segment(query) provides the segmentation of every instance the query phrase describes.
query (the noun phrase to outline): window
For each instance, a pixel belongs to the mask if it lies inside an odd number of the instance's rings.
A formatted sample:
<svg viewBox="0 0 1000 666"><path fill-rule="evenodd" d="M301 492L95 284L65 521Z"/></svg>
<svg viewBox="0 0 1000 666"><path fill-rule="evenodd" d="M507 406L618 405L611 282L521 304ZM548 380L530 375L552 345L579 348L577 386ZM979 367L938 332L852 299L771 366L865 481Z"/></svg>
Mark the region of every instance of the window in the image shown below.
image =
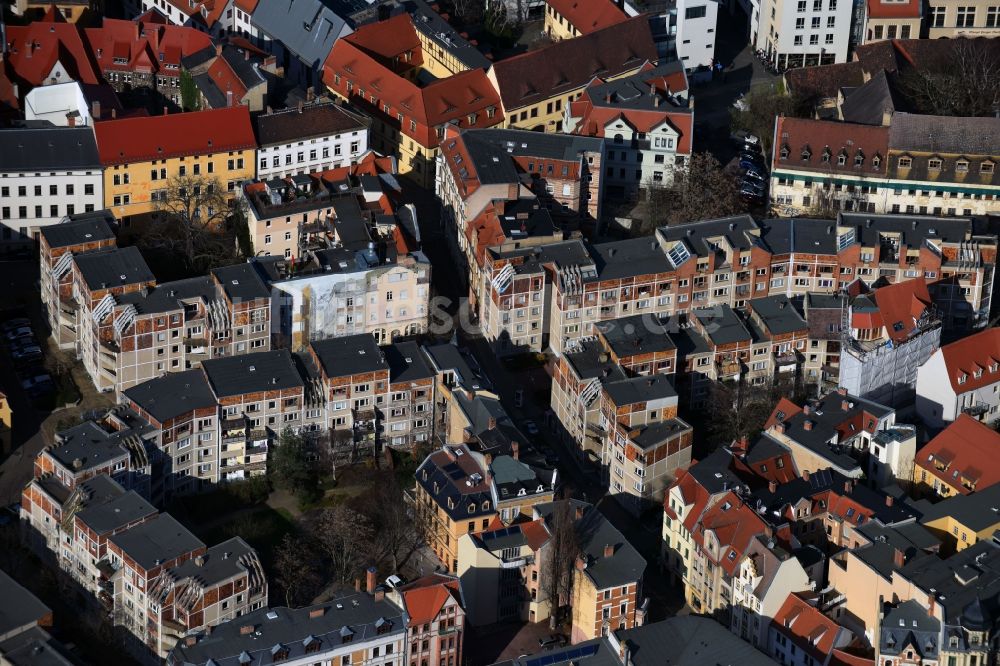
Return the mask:
<svg viewBox="0 0 1000 666"><path fill-rule="evenodd" d="M987 9L986 27L1000 27L1000 6L992 6Z"/></svg>
<svg viewBox="0 0 1000 666"><path fill-rule="evenodd" d="M898 168L903 169L907 169L911 168L912 164L912 158L905 156L899 158L898 163Z"/></svg>
<svg viewBox="0 0 1000 666"><path fill-rule="evenodd" d="M932 158L928 160L928 169L935 171L940 171L942 166L942 160L938 158Z"/></svg>
<svg viewBox="0 0 1000 666"><path fill-rule="evenodd" d="M805 18L803 17L799 17L795 19L795 29L800 30L804 29L805 27Z"/></svg>
<svg viewBox="0 0 1000 666"><path fill-rule="evenodd" d="M821 17L816 16L818 17L812 17L811 22L811 27L812 29L816 29L820 28Z"/></svg>
<svg viewBox="0 0 1000 666"><path fill-rule="evenodd" d="M944 27L945 23L946 7L942 6L931 7L931 27Z"/></svg>
<svg viewBox="0 0 1000 666"><path fill-rule="evenodd" d="M976 8L975 6L961 6L957 8L956 27L973 27L975 22Z"/></svg>
<svg viewBox="0 0 1000 666"><path fill-rule="evenodd" d="M702 18L706 16L706 6L702 5L703 6L698 6L690 7L686 8L685 13L685 19L691 19Z"/></svg>

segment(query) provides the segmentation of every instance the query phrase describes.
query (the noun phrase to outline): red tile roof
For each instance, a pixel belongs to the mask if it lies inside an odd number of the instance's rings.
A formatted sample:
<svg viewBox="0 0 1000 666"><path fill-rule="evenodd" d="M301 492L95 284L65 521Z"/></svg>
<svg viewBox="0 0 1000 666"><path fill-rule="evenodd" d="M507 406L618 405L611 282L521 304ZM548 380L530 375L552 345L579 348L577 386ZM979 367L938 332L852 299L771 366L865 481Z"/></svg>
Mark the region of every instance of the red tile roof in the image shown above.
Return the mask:
<svg viewBox="0 0 1000 666"><path fill-rule="evenodd" d="M781 422L786 421L792 416L797 414L802 411L801 407L793 402L789 398L781 397L765 424L763 429L768 430L774 425Z"/></svg>
<svg viewBox="0 0 1000 666"><path fill-rule="evenodd" d="M174 157L253 149L256 145L247 106L240 105L228 108L99 122L94 125L102 165L110 165L163 159Z"/></svg>
<svg viewBox="0 0 1000 666"><path fill-rule="evenodd" d="M33 87L43 85L57 62L62 64L71 78L83 84L99 84L102 79L100 72L91 58L83 37L83 30L74 24L38 21L25 26L7 26L7 39L10 46L5 59L9 61L16 76Z"/></svg>
<svg viewBox="0 0 1000 666"><path fill-rule="evenodd" d="M133 21L105 19L101 28L87 28L85 32L88 47L100 71L117 70L131 71L136 70L157 73L166 70L173 75L179 75L181 58L212 46L211 38L195 28L164 24L157 21L145 21L140 18ZM116 58L126 59L127 63L115 63ZM173 71L167 70L167 66L176 66Z"/></svg>
<svg viewBox="0 0 1000 666"><path fill-rule="evenodd" d="M502 122L499 96L483 70L467 70L422 86L400 74L382 54L371 52L370 46L383 43L382 27L388 24L398 27L413 21L407 13L392 20L364 26L354 33L336 42L324 66L324 81L326 85L364 109L382 118L391 126L398 126L401 133L426 147L433 147L439 144L437 127L457 123L458 127L488 128Z"/></svg>
<svg viewBox="0 0 1000 666"><path fill-rule="evenodd" d="M665 123L679 134L677 154L691 154L693 130L693 117L692 113L627 109L618 109L611 107L597 107L588 103L581 120L574 133L590 136L605 137L604 128L610 123L621 118L637 132L647 133ZM580 107L574 106L574 112ZM574 105L584 100L580 99Z"/></svg>
<svg viewBox="0 0 1000 666"><path fill-rule="evenodd" d="M251 14L254 12L260 0L234 0L235 6L239 8L246 13Z"/></svg>
<svg viewBox="0 0 1000 666"><path fill-rule="evenodd" d="M918 327L918 322L930 306L932 302L924 277L914 279L889 285L876 289L874 295L888 337L895 342L905 341Z"/></svg>
<svg viewBox="0 0 1000 666"><path fill-rule="evenodd" d="M821 663L825 663L828 656L843 639L841 634L850 633L806 601L801 593L794 593L789 595L772 621L774 629L788 638L801 649Z"/></svg>
<svg viewBox="0 0 1000 666"><path fill-rule="evenodd" d="M902 2L895 0L892 2L885 2L881 0L867 0L867 10L868 18L878 19L899 18L921 18L921 0L906 0Z"/></svg>
<svg viewBox="0 0 1000 666"><path fill-rule="evenodd" d="M611 0L546 0L547 4L560 14L579 32L583 35L623 22L629 17Z"/></svg>
<svg viewBox="0 0 1000 666"><path fill-rule="evenodd" d="M728 492L712 504L701 516L695 528L690 530L693 541L700 546L704 546L706 533L711 531L717 539L719 556L717 562L731 577L743 559L754 538L769 531L769 527L752 508L747 505L733 492Z"/></svg>
<svg viewBox="0 0 1000 666"><path fill-rule="evenodd" d="M647 18L642 15L574 39L563 40L543 48L499 61L492 68L506 110L528 106L556 95L581 88L597 77L611 78L637 69L646 63L656 61L658 56Z"/></svg>
<svg viewBox="0 0 1000 666"><path fill-rule="evenodd" d="M889 127L863 125L831 121L778 117L773 158L774 169L813 170L835 175L840 173L874 175L886 174ZM860 154L864 160L860 167L855 166L855 157ZM837 162L840 154L846 158L843 166ZM879 156L880 162L876 168L873 161L874 156ZM788 149L787 157L781 158L782 149ZM829 161L824 161L824 153L829 153ZM807 149L808 157L802 156Z"/></svg>
<svg viewBox="0 0 1000 666"><path fill-rule="evenodd" d="M972 391L1000 381L1000 328L989 328L941 347L941 350L951 385L956 394Z"/></svg>
<svg viewBox="0 0 1000 666"><path fill-rule="evenodd" d="M1000 482L1000 434L968 415L962 413L958 418L918 451L915 462L921 469L938 478L964 495L974 492L963 485L963 480L974 485L976 491L981 490ZM934 462L944 465L945 469L939 470Z"/></svg>
<svg viewBox="0 0 1000 666"><path fill-rule="evenodd" d="M455 578L438 574L430 574L405 585L401 588L401 592L409 619L407 626L412 627L433 622L449 599L461 600L459 581Z"/></svg>

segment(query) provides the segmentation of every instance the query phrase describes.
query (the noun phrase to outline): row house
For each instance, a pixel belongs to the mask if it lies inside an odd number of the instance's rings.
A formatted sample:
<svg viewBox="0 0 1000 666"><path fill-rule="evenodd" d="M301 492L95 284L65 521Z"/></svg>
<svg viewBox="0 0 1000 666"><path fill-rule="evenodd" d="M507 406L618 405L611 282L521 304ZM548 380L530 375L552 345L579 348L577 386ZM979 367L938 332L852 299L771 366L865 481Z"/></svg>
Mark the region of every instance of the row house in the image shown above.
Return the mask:
<svg viewBox="0 0 1000 666"><path fill-rule="evenodd" d="M914 403L918 370L940 347L941 323L924 278L920 277L877 288L870 293L860 294L851 299L845 311L848 318L844 331L839 370L839 386L854 395L895 408L910 408Z"/></svg>
<svg viewBox="0 0 1000 666"><path fill-rule="evenodd" d="M895 666L892 661L875 660L865 657L854 633L818 608L821 601L816 594L790 593L775 616L769 628L765 651L781 663L791 666L871 666L878 665Z"/></svg>
<svg viewBox="0 0 1000 666"><path fill-rule="evenodd" d="M202 109L214 109L245 104L252 112L263 112L267 105L269 90L273 89L278 75L275 58L256 48L244 39L234 38L227 43L210 45L183 58L181 63L188 76L192 78L197 91L199 104L187 103Z"/></svg>
<svg viewBox="0 0 1000 666"><path fill-rule="evenodd" d="M992 327L942 346L934 350L916 372L916 412L925 424L933 428L942 428L965 414L990 424L1000 417L1000 335Z"/></svg>
<svg viewBox="0 0 1000 666"><path fill-rule="evenodd" d="M165 201L172 183L177 177L202 176L206 187L225 188L227 200L235 198L242 182L253 178L256 165L256 144L248 108L242 105L227 108L113 120L97 124L95 128L100 159L104 170L104 205L126 224L135 216L152 213ZM163 137L174 137L170 142L164 142Z"/></svg>
<svg viewBox="0 0 1000 666"><path fill-rule="evenodd" d="M1000 453L1000 434L968 414L961 414L919 450L913 465L912 481L917 491L935 499L971 494L987 489L1000 482L1000 464L993 464L998 460L993 457Z"/></svg>
<svg viewBox="0 0 1000 666"><path fill-rule="evenodd" d="M87 45L95 63L104 79L120 94L132 91L142 91L148 94L152 103L162 101L176 111L180 110L182 101L180 84L183 59L201 50L214 48L210 37L194 28L170 24L161 13L149 12L132 20L104 19L100 27L84 29Z"/></svg>
<svg viewBox="0 0 1000 666"><path fill-rule="evenodd" d="M234 0L160 0L128 0L122 5L128 16L153 17L172 26L182 26L205 34L205 36L220 37L232 29Z"/></svg>
<svg viewBox="0 0 1000 666"><path fill-rule="evenodd" d="M107 474L91 477L74 486L65 485L50 474L42 474L29 483L23 491L21 509L22 525L41 556L53 558L103 612L107 613L115 626L123 626L132 640L126 644L138 658L164 657L182 635L216 625L267 604L267 580L256 552L238 537L209 548L168 514L161 514L135 490L127 490ZM89 453L100 455L99 449L91 445Z"/></svg>
<svg viewBox="0 0 1000 666"><path fill-rule="evenodd" d="M645 64L637 74L605 82L598 78L582 92L582 96L565 107L563 125L567 133L605 138L608 153L604 162L604 182L608 194L620 198L634 199L647 190L658 187L668 187L673 183L675 171L684 169L692 153L694 114L683 64L676 61L659 65Z"/></svg>
<svg viewBox="0 0 1000 666"><path fill-rule="evenodd" d="M862 21L862 41L866 44L883 40L905 39L918 38L921 34L921 28L923 9L923 4L912 0L900 3L887 0L869 0L865 3Z"/></svg>
<svg viewBox="0 0 1000 666"><path fill-rule="evenodd" d="M506 127L541 131L552 133L563 131L563 115L565 107L579 97L596 76L609 80L634 74L647 63L657 61L657 50L647 18L637 16L572 39L561 40L542 48L499 60L490 66L487 74L492 85L499 95L502 119Z"/></svg>
<svg viewBox="0 0 1000 666"><path fill-rule="evenodd" d="M400 586L392 587L388 597L403 608L406 616L407 644L407 658L413 663L426 661L429 666L456 666L463 663L464 635L466 620L465 605L470 598L464 587L464 580L438 573L432 573Z"/></svg>
<svg viewBox="0 0 1000 666"><path fill-rule="evenodd" d="M1000 484L993 483L972 493L964 494L957 492L925 509L920 517L920 524L941 541L941 552L951 553L961 551L982 541L989 541L1000 526L1000 517L992 509L1000 499Z"/></svg>
<svg viewBox="0 0 1000 666"><path fill-rule="evenodd" d="M98 210L103 207L103 175L93 127L10 128L0 134L0 152L5 156L0 168L0 252L11 252L29 247L42 230L72 215Z"/></svg>
<svg viewBox="0 0 1000 666"><path fill-rule="evenodd" d="M269 110L255 117L254 122L258 144L258 162L256 175L259 180L266 181L271 179L319 172L355 164L369 151L369 120L339 105L326 102L309 104L277 111Z"/></svg>
<svg viewBox="0 0 1000 666"><path fill-rule="evenodd" d="M806 353L805 372L805 381L809 383L839 380L844 311L847 304L846 295L839 294L807 293L802 300L803 315L809 327L809 345Z"/></svg>
<svg viewBox="0 0 1000 666"><path fill-rule="evenodd" d="M876 213L964 216L989 214L998 210L997 163L1000 159L994 146L983 138L999 131L996 118L948 118L947 123L963 128L956 136L967 137L943 143L940 139L922 139L945 120L938 116L926 116L897 112L885 126L780 117L776 120L774 153L772 157L771 202L784 216L843 210Z"/></svg>
<svg viewBox="0 0 1000 666"><path fill-rule="evenodd" d="M408 13L401 13L386 20L362 26L355 32L336 41L323 64L323 82L337 98L345 100L371 116L371 147L384 154L392 154L398 158L400 173L408 174L422 186L432 187L435 176L435 161L448 124L461 128L485 128L503 122L503 113L499 95L484 71L489 61L470 69L462 65L460 71L448 71L445 64L454 59L442 57L443 50L462 49L467 42L455 33L455 39L427 41L421 38L420 21ZM416 81L424 74L432 81L423 86Z"/></svg>

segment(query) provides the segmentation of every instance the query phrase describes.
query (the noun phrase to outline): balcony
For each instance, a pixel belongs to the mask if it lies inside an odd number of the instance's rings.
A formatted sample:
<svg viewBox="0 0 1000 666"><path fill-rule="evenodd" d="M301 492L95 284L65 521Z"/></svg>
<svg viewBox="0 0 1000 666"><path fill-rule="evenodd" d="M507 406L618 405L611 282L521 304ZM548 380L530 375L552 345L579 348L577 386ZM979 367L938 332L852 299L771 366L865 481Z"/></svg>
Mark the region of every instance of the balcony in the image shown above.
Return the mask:
<svg viewBox="0 0 1000 666"><path fill-rule="evenodd" d="M773 362L778 372L793 372L801 360L800 356L793 349L782 353L773 354Z"/></svg>
<svg viewBox="0 0 1000 666"><path fill-rule="evenodd" d="M733 379L738 380L744 371L744 364L738 359L725 359L716 362L717 375L719 379Z"/></svg>
<svg viewBox="0 0 1000 666"><path fill-rule="evenodd" d="M981 403L962 408L961 412L979 420L983 420L983 417L988 414L991 406Z"/></svg>
<svg viewBox="0 0 1000 666"><path fill-rule="evenodd" d="M500 563L501 569L518 569L533 563L535 558L531 555L510 559L503 559Z"/></svg>

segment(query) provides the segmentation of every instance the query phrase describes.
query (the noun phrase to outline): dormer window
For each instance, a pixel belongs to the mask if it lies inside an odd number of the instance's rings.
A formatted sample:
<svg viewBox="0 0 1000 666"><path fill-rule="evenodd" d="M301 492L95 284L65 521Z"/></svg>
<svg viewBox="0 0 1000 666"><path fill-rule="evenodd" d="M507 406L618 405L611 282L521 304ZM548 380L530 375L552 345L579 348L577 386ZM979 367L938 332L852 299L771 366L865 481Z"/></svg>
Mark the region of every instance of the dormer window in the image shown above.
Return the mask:
<svg viewBox="0 0 1000 666"><path fill-rule="evenodd" d="M970 163L966 160L963 159L956 162L955 167L956 172L960 173L964 173L968 172L969 164Z"/></svg>
<svg viewBox="0 0 1000 666"><path fill-rule="evenodd" d="M907 156L903 156L898 159L898 168L903 169L908 169L912 167L912 158Z"/></svg>
<svg viewBox="0 0 1000 666"><path fill-rule="evenodd" d="M782 145L781 149L780 150L780 159L784 160L788 158L790 152L788 147L786 146L788 145Z"/></svg>
<svg viewBox="0 0 1000 666"><path fill-rule="evenodd" d="M476 113L472 113L467 116L468 124L470 125L474 125L477 121L477 115Z"/></svg>
<svg viewBox="0 0 1000 666"><path fill-rule="evenodd" d="M482 511L489 511L490 507L490 502L488 501L484 501L481 506L482 506Z"/></svg>
<svg viewBox="0 0 1000 666"><path fill-rule="evenodd" d="M844 166L846 163L847 159L847 155L843 152L841 152L838 156L838 160L837 162L839 166Z"/></svg>
<svg viewBox="0 0 1000 666"><path fill-rule="evenodd" d="M967 374L963 373L962 374L958 376L958 381L959 385L962 385L966 383L967 379Z"/></svg>
<svg viewBox="0 0 1000 666"><path fill-rule="evenodd" d="M994 163L989 161L983 161L980 166L980 174L994 174Z"/></svg>
<svg viewBox="0 0 1000 666"><path fill-rule="evenodd" d="M468 505L468 511L469 515L474 513L476 509L476 504L472 503Z"/></svg>
<svg viewBox="0 0 1000 666"><path fill-rule="evenodd" d="M975 379L979 379L982 375L982 370L981 368L974 371L974 375L973 375Z"/></svg>
<svg viewBox="0 0 1000 666"><path fill-rule="evenodd" d="M801 157L803 161L808 161L811 157L811 152L808 147L803 149L801 153Z"/></svg>
<svg viewBox="0 0 1000 666"><path fill-rule="evenodd" d="M859 167L863 165L864 161L864 154L859 150L856 155L854 161L855 167Z"/></svg>
<svg viewBox="0 0 1000 666"><path fill-rule="evenodd" d="M990 363L989 370L992 374L996 372L998 368L998 364L995 362L991 364Z"/></svg>
<svg viewBox="0 0 1000 666"><path fill-rule="evenodd" d="M880 166L881 160L880 156L876 154L872 159L872 166L874 170L878 170Z"/></svg>
<svg viewBox="0 0 1000 666"><path fill-rule="evenodd" d="M831 158L831 153L829 147L826 147L823 152L822 155L822 162L825 163L829 163Z"/></svg>
<svg viewBox="0 0 1000 666"><path fill-rule="evenodd" d="M940 171L942 167L942 160L939 158L932 158L928 160L928 169L935 171Z"/></svg>

